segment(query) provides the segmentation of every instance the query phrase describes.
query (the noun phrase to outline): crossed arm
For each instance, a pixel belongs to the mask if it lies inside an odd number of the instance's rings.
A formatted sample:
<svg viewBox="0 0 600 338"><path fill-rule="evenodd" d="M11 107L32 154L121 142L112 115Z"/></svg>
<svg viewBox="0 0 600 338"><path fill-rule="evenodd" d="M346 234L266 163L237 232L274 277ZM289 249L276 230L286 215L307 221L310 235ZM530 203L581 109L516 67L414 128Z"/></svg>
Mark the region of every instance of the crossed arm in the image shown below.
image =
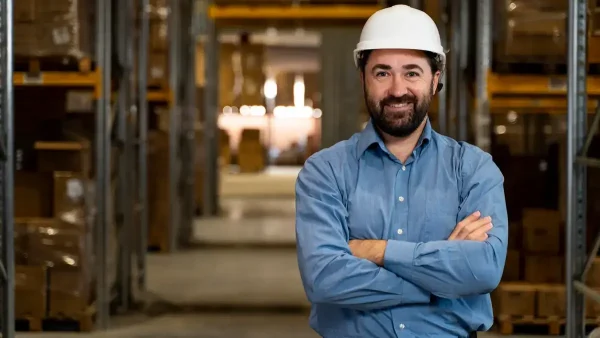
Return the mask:
<svg viewBox="0 0 600 338"><path fill-rule="evenodd" d="M332 169L328 163L317 158L309 160L300 174L296 187L297 212L296 223L298 258L302 280L309 299L314 303L325 303L366 310L377 309L405 304L428 303L432 294L444 298L456 298L470 295L488 293L496 287L502 274L506 255L507 231L507 220L501 173L488 156L477 162L469 163L463 179L463 192L460 219L466 218L468 210L480 210L482 214L491 216L495 225L487 234L488 238L483 241L462 240L415 243L400 241L370 241L349 243L349 236L346 210Z"/></svg>
<svg viewBox="0 0 600 338"><path fill-rule="evenodd" d="M390 271L380 267L368 260L353 256L348 243L349 235L346 210L332 170L327 163L312 159L309 159L300 173L296 185L296 236L299 268L306 294L311 302L334 305L361 310L376 310L405 304L430 303L431 293L409 282Z"/></svg>

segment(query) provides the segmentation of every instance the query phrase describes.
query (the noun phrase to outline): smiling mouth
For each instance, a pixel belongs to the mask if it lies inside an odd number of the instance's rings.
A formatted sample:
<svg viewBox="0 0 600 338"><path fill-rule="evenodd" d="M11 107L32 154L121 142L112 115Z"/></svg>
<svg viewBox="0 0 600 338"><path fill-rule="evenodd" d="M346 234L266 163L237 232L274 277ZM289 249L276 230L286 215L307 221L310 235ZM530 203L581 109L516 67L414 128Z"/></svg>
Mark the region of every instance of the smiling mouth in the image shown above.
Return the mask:
<svg viewBox="0 0 600 338"><path fill-rule="evenodd" d="M409 107L413 106L412 105L412 103L407 102L401 103L387 104L385 105L391 108L398 109Z"/></svg>

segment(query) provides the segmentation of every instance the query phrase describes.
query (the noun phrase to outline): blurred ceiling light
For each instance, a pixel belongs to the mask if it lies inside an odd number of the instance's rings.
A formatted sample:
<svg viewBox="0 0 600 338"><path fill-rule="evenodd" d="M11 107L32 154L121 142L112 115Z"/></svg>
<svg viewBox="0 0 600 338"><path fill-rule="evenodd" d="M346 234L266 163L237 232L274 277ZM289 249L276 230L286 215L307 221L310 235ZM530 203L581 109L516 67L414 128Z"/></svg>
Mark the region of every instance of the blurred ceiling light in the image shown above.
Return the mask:
<svg viewBox="0 0 600 338"><path fill-rule="evenodd" d="M320 118L322 115L322 111L319 109L314 109L308 106L301 107L291 106L278 106L274 108L273 114L275 118L289 118L287 119L296 118L300 118L304 119L313 118Z"/></svg>
<svg viewBox="0 0 600 338"><path fill-rule="evenodd" d="M507 129L506 126L502 125L497 125L499 126L496 126L495 130L496 134L497 134L501 135L506 133Z"/></svg>
<svg viewBox="0 0 600 338"><path fill-rule="evenodd" d="M507 118L508 122L513 123L515 123L518 117L517 113L514 111L509 111L507 115Z"/></svg>
<svg viewBox="0 0 600 338"><path fill-rule="evenodd" d="M264 86L263 90L265 98L268 99L275 99L277 95L277 90L278 90L276 81L271 78L266 80Z"/></svg>
<svg viewBox="0 0 600 338"><path fill-rule="evenodd" d="M264 116L266 113L266 108L263 106L253 106L243 105L245 106L240 107L240 114L244 116Z"/></svg>
<svg viewBox="0 0 600 338"><path fill-rule="evenodd" d="M299 107L304 107L305 99L305 87L304 80L302 75L296 75L293 87L293 98L294 106Z"/></svg>

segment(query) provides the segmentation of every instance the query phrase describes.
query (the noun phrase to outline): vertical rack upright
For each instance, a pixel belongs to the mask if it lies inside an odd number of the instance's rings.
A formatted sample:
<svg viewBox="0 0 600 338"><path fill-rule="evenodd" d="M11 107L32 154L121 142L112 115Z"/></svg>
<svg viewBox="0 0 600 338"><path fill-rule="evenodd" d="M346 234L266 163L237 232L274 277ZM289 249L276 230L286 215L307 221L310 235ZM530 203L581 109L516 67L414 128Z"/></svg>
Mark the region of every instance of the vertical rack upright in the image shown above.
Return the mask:
<svg viewBox="0 0 600 338"><path fill-rule="evenodd" d="M0 166L0 208L2 235L2 258L0 266L0 279L2 286L1 302L2 306L2 337L11 338L15 336L14 327L15 323L14 312L14 245L13 240L14 225L13 202L14 176L13 153L14 128L13 81L13 0L2 0L0 11L0 37L2 45L0 49L0 70L2 89L2 97L0 101L0 158L2 162Z"/></svg>
<svg viewBox="0 0 600 338"><path fill-rule="evenodd" d="M97 329L107 330L109 323L111 296L110 292L111 288L107 279L108 266L107 262L108 248L108 235L109 227L112 222L108 217L111 180L110 174L111 122L111 92L112 20L112 6L111 1L97 1L97 21L96 54L97 66L100 70L100 83L98 87L99 93L97 93L95 135L96 133L95 147L96 209L94 238L96 278L96 307L97 311L96 322Z"/></svg>
<svg viewBox="0 0 600 338"><path fill-rule="evenodd" d="M149 14L147 10L149 6L149 0L140 0L138 11L140 15L138 49L138 73L137 102L138 143L137 152L138 162L137 191L139 230L139 235L137 257L137 285L139 290L146 291L146 268L147 266L146 257L148 238L148 195L147 182L148 170L147 166L148 138L148 82L146 69L148 65L149 23Z"/></svg>
<svg viewBox="0 0 600 338"><path fill-rule="evenodd" d="M477 50L476 58L475 81L476 88L475 93L475 103L474 130L475 144L485 151L490 151L491 143L491 127L490 104L490 98L488 92L488 76L491 64L492 46L491 42L492 36L492 0L480 0L477 3L476 51Z"/></svg>
<svg viewBox="0 0 600 338"><path fill-rule="evenodd" d="M586 199L587 165L599 167L599 161L587 158L587 151L590 145L592 138L597 132L600 115L600 110L596 111L593 124L589 131L586 130L588 101L587 82L587 16L588 4L587 0L571 0L569 4L568 27L568 111L567 124L568 128L567 139L567 234L566 253L567 319L566 336L576 338L583 338L585 334L585 318L584 313L585 295L595 301L600 302L600 294L585 285L585 278L593 260L597 254L600 243L600 236L597 240L586 261L587 252L586 247Z"/></svg>

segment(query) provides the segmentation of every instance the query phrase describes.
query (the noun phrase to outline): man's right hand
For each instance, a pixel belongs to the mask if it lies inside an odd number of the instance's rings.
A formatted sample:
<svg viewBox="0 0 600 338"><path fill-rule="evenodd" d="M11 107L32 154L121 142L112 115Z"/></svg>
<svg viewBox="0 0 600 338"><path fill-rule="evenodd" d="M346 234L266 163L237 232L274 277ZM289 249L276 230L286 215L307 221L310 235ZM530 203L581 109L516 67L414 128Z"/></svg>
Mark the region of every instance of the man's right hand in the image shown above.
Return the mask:
<svg viewBox="0 0 600 338"><path fill-rule="evenodd" d="M481 214L479 211L476 211L457 224L457 225L447 240L462 240L485 241L488 237L487 232L493 227L490 216L480 218Z"/></svg>

